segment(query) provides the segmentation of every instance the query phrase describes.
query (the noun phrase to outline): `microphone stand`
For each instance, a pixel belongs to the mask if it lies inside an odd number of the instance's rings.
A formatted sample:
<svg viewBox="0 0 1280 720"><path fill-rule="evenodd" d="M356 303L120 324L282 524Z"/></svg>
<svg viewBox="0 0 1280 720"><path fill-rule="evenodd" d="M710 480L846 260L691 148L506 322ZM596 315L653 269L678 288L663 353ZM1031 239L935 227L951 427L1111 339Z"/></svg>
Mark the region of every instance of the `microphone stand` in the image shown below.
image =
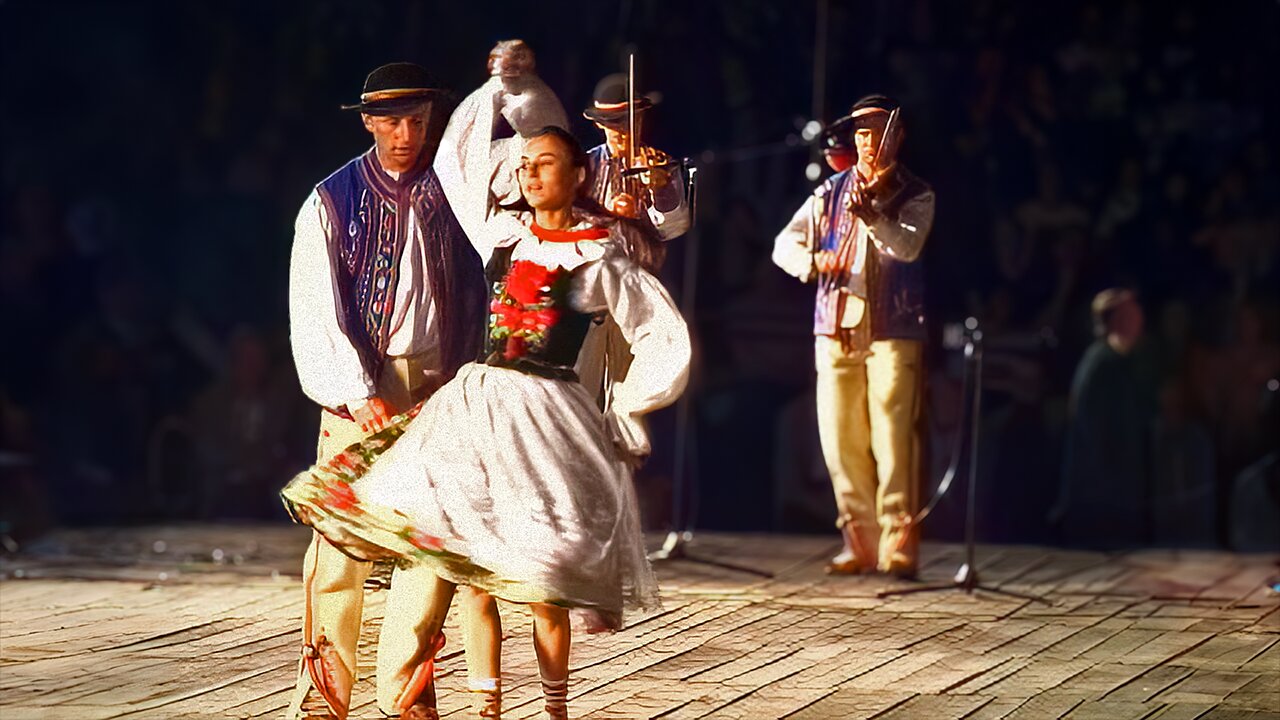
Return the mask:
<svg viewBox="0 0 1280 720"><path fill-rule="evenodd" d="M764 570L693 555L686 550L694 536L693 527L696 520L696 511L690 512L685 509L686 501L698 491L696 478L690 483L688 468L690 454L696 459L696 444L690 442L696 426L692 422L692 393L687 389L676 403L676 432L672 481L672 526L661 547L647 555L651 562L683 560L772 579L773 574ZM686 258L682 281L681 312L686 319L693 317L696 301L696 282L699 254L699 233L696 222L696 183L697 167L684 160L689 172L688 195L692 221L689 233L685 234ZM696 508L696 502L689 503Z"/></svg>
<svg viewBox="0 0 1280 720"><path fill-rule="evenodd" d="M1051 605L1050 601L1041 596L1021 593L983 584L980 579L976 565L976 490L978 475L979 438L982 389L982 334L975 319L970 317L965 324L966 329L964 351L966 374L972 373L973 387L971 395L961 400L968 400L969 446L969 465L966 509L965 560L950 583L945 583L888 590L877 592L877 598L959 589L970 595L978 591ZM963 430L956 440L958 450L964 439ZM946 492L946 488L939 488L938 497ZM936 499L928 505L931 510L936 503Z"/></svg>

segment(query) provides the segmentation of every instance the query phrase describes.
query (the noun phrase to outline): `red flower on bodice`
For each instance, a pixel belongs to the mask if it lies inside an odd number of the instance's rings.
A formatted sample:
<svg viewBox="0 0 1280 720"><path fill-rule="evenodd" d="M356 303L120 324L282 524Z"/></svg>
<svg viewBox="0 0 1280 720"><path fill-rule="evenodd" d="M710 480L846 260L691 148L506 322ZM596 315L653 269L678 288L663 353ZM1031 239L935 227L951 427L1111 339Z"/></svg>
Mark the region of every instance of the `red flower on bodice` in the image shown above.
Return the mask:
<svg viewBox="0 0 1280 720"><path fill-rule="evenodd" d="M560 319L560 312L554 306L553 288L568 275L563 268L549 269L533 261L521 260L512 264L504 280L504 285L491 301L490 308L492 325L489 333L494 340L505 341L503 356L506 360L516 359L545 344L547 333Z"/></svg>
<svg viewBox="0 0 1280 720"><path fill-rule="evenodd" d="M550 285L556 272L534 262L526 260L520 260L513 263L507 275L506 293L519 304L526 305L537 304L543 302L550 291Z"/></svg>

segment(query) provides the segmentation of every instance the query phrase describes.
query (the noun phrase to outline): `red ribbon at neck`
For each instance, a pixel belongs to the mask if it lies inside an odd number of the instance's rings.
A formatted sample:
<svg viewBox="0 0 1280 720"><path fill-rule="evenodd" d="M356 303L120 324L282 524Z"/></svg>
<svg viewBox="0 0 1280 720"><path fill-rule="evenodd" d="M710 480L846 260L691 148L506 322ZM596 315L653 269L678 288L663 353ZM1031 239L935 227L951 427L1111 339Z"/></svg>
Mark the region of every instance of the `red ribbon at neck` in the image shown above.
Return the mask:
<svg viewBox="0 0 1280 720"><path fill-rule="evenodd" d="M543 228L534 221L530 227L533 234L540 240L550 242L576 242L586 240L599 240L606 239L609 235L607 228L591 227L579 230L560 230Z"/></svg>

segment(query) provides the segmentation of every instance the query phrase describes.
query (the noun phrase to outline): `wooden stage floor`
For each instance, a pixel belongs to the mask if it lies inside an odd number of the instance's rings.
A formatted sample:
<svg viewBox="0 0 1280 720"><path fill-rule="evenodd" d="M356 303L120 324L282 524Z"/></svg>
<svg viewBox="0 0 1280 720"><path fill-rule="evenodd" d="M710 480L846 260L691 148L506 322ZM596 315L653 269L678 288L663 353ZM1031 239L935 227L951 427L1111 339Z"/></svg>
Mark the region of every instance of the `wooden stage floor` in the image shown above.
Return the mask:
<svg viewBox="0 0 1280 720"><path fill-rule="evenodd" d="M685 561L660 564L666 609L613 636L575 638L569 701L574 718L1107 718L1280 718L1280 599L1264 582L1279 572L1275 556L1157 551L1112 555L1013 547L983 547L978 555L984 582L1047 596L1051 605L950 591L879 600L876 591L905 584L881 578L828 578L821 571L835 538L699 534L692 552L772 571L772 580ZM0 719L51 719L280 717L293 684L301 603L298 570L308 535L300 527L274 526L187 526L60 532L0 563ZM537 718L541 707L527 611L504 605L506 718ZM440 679L442 716L469 717L459 637L453 618ZM947 581L960 561L961 547L925 544L923 578ZM369 592L361 664L370 667L385 592ZM378 718L369 679L357 685L352 718Z"/></svg>

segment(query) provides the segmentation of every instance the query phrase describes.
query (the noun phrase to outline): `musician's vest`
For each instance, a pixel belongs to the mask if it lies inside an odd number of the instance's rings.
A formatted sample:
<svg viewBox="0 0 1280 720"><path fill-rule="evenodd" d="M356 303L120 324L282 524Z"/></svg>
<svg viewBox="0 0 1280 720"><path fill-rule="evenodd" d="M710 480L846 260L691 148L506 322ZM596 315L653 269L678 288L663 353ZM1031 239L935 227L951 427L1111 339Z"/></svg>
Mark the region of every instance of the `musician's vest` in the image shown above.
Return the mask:
<svg viewBox="0 0 1280 720"><path fill-rule="evenodd" d="M862 249L864 286L856 292L867 301L867 315L862 322L870 322L870 333L873 340L896 339L922 340L926 339L923 264L919 259L913 262L898 261L878 252L873 246ZM817 239L817 249L838 252L842 239L851 236L855 228L856 217L844 204L853 179L853 169L833 175L825 184L825 193L821 199L825 230ZM815 305L814 335L833 335L837 329L836 298L840 285L824 282L820 277ZM884 210L886 217L896 218L905 202L928 189L922 182L899 166L897 180L907 185Z"/></svg>

